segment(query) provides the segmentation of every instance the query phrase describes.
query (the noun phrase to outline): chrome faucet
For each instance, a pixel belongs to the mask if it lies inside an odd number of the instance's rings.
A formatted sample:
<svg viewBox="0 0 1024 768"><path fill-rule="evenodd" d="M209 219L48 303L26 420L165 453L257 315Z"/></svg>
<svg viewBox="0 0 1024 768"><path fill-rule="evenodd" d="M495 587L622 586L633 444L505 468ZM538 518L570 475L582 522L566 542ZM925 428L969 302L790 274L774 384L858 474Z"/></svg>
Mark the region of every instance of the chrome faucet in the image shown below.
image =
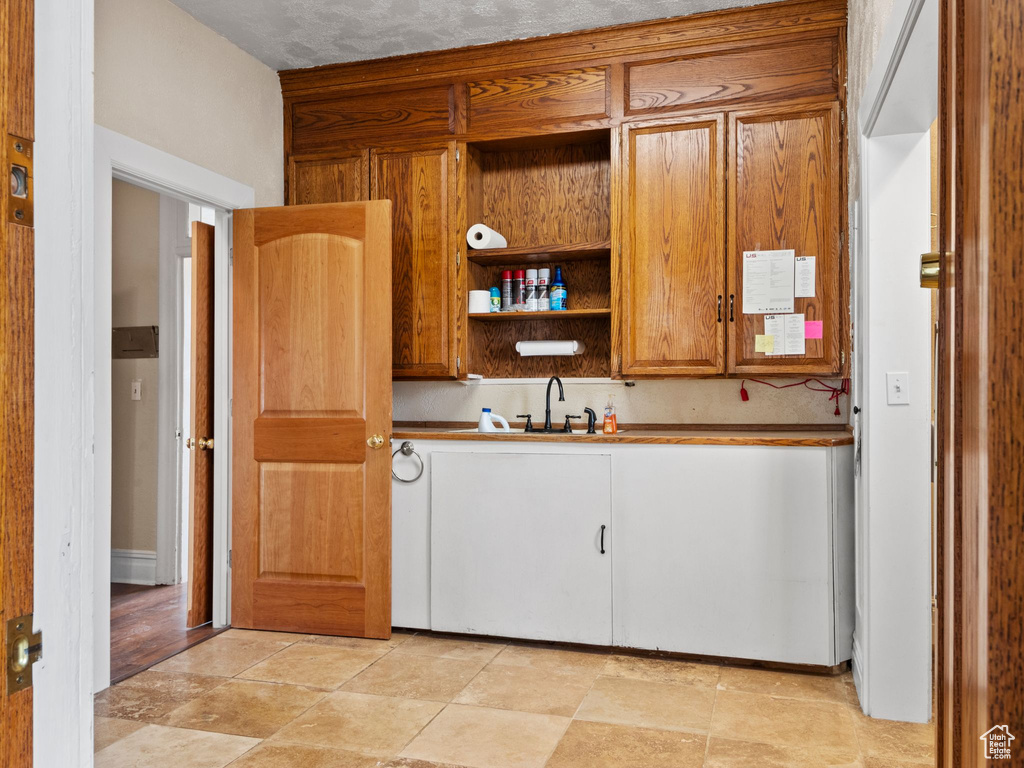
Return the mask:
<svg viewBox="0 0 1024 768"><path fill-rule="evenodd" d="M559 401L565 401L564 392L562 383L559 377L553 375L549 380L546 390L546 399L545 420L543 429L548 432L552 431L551 412L550 406L551 390L552 383L558 383Z"/></svg>

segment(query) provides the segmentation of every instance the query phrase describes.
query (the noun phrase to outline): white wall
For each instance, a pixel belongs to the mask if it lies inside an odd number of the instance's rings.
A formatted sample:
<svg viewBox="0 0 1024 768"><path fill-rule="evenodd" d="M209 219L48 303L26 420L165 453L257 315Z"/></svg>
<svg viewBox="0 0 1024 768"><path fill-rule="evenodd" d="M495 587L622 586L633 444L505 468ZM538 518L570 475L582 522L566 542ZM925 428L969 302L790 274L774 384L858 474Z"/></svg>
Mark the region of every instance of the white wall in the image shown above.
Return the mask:
<svg viewBox="0 0 1024 768"><path fill-rule="evenodd" d="M35 535L35 626L44 632L44 655L34 669L34 765L39 768L89 766L92 759L92 635L91 631L93 547L92 509L93 485L91 370L93 329L90 324L92 293L88 269L93 248L92 45L92 0L35 0L36 124L35 163L36 219L36 312Z"/></svg>
<svg viewBox="0 0 1024 768"><path fill-rule="evenodd" d="M155 554L157 547L158 455L158 417L160 358L131 358L111 360L112 410L111 545L116 550L138 550ZM113 184L112 221L112 327L160 326L160 239L159 194L116 179ZM175 329L160 327L160 354L166 354L164 340ZM141 400L131 400L132 381L141 381Z"/></svg>
<svg viewBox="0 0 1024 768"><path fill-rule="evenodd" d="M868 142L867 192L871 226L868 232L865 309L867 317L863 404L865 415L862 447L867 506L863 510L866 578L863 582L866 626L857 628L858 645L866 650L867 700L861 702L868 714L887 719L927 722L931 709L931 501L930 468L931 304L930 292L919 287L919 254L930 250L930 135L926 133L876 137ZM909 372L910 404L887 405L886 372Z"/></svg>
<svg viewBox="0 0 1024 768"><path fill-rule="evenodd" d="M283 201L283 116L281 90L276 73L166 0L96 0L95 120L98 124L255 188L257 206L281 205Z"/></svg>

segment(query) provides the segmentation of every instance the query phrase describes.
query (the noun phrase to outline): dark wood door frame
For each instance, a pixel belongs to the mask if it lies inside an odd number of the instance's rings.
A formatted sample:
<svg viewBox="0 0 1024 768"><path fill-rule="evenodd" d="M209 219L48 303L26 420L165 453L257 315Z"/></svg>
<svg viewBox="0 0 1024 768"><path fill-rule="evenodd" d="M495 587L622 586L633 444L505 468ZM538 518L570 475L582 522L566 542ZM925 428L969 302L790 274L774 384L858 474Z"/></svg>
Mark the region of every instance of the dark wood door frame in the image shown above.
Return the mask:
<svg viewBox="0 0 1024 768"><path fill-rule="evenodd" d="M994 726L1007 725L1016 738L1011 765L1024 764L1024 366L1024 64L1024 6L1017 0L942 0L940 31L940 251L949 252L940 279L940 328L939 531L940 603L937 657L938 703L938 766L985 766L981 736Z"/></svg>
<svg viewBox="0 0 1024 768"><path fill-rule="evenodd" d="M4 638L3 669L0 678L0 768L31 768L33 693L30 688L10 692L6 638L16 627L8 627L8 621L33 613L34 435L34 241L31 180L27 199L13 196L9 176L15 164L31 175L34 133L34 0L4 0L0 7L0 161L3 179L0 195L0 274L4 283L0 293L0 637ZM32 632L32 626L24 626L22 631Z"/></svg>

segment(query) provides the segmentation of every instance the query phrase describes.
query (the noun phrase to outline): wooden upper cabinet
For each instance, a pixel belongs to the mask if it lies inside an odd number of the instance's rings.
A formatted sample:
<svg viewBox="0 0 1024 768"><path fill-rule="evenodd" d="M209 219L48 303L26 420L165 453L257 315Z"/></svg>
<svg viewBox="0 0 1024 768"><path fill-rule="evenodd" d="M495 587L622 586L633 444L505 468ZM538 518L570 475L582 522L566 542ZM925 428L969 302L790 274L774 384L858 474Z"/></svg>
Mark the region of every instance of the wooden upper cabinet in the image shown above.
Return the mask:
<svg viewBox="0 0 1024 768"><path fill-rule="evenodd" d="M725 213L724 116L704 118L623 128L623 205L622 256L618 271L622 285L620 312L623 375L711 375L725 371Z"/></svg>
<svg viewBox="0 0 1024 768"><path fill-rule="evenodd" d="M371 157L371 193L373 199L392 200L392 268L393 314L392 329L393 375L397 378L450 378L456 376L454 281L455 247L454 233L455 185L455 142L413 147L399 147L373 151Z"/></svg>
<svg viewBox="0 0 1024 768"><path fill-rule="evenodd" d="M524 125L535 126L602 118L607 116L608 67L602 66L505 76L468 83L468 106L469 130L474 133Z"/></svg>
<svg viewBox="0 0 1024 768"><path fill-rule="evenodd" d="M327 151L350 142L377 143L383 140L403 141L442 136L454 132L453 91L452 85L436 85L410 89L379 91L349 95L339 95L325 100L301 101L286 105L286 118L289 122L291 150L298 153Z"/></svg>
<svg viewBox="0 0 1024 768"><path fill-rule="evenodd" d="M730 114L729 233L729 295L733 299L729 321L729 373L741 374L839 375L846 369L843 351L847 335L846 267L840 243L842 170L839 152L839 105L832 103L815 107L754 110ZM743 251L793 248L796 256L815 256L815 297L795 299L794 313L804 313L806 321L823 321L823 339L806 339L804 355L769 355L755 351L755 336L764 334L764 314L743 314Z"/></svg>
<svg viewBox="0 0 1024 768"><path fill-rule="evenodd" d="M350 152L337 153L327 157L290 157L288 165L288 204L311 204L364 201L369 199L369 150L358 150Z"/></svg>

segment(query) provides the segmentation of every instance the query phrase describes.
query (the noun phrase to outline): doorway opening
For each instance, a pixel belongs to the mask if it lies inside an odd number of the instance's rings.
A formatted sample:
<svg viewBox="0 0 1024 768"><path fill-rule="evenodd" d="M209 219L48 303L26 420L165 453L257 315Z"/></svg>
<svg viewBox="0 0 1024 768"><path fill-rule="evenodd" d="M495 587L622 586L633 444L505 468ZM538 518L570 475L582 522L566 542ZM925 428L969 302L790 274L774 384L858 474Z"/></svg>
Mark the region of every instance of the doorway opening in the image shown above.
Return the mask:
<svg viewBox="0 0 1024 768"><path fill-rule="evenodd" d="M193 375L198 339L193 328L210 329L210 317L195 319L194 311L212 312L209 302L193 303L193 221L213 226L216 210L115 178L111 190L111 392L110 665L112 682L120 681L217 633L212 622L209 569L212 535L210 493L193 494L197 464L190 449L194 436L195 396L211 383Z"/></svg>

